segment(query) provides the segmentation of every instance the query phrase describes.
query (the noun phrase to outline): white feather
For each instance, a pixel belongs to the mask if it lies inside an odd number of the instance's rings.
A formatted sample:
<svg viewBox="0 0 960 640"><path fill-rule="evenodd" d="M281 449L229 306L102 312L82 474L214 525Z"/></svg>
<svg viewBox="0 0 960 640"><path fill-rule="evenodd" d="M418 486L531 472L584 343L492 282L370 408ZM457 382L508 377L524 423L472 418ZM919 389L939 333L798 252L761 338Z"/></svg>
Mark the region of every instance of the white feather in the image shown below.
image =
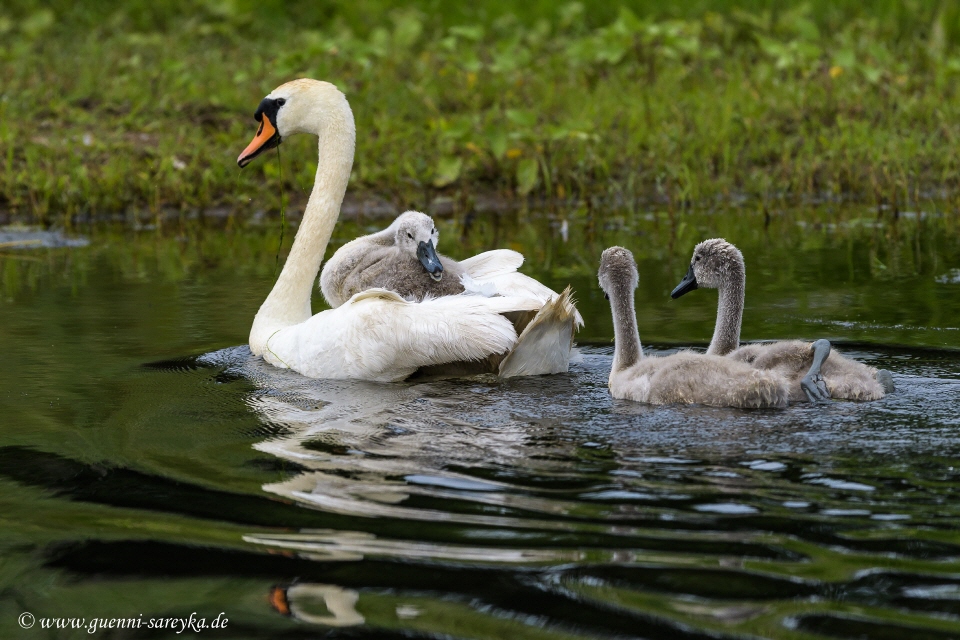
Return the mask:
<svg viewBox="0 0 960 640"><path fill-rule="evenodd" d="M525 375L540 375L567 372L570 362L575 328L574 321L577 313L569 286L561 294L544 304L533 319L524 329L518 339L515 347L500 364L499 375L504 378Z"/></svg>
<svg viewBox="0 0 960 640"><path fill-rule="evenodd" d="M461 283L464 287L466 294L475 295L479 295L485 297L492 297L498 295L497 287L492 283L480 283L473 279L468 273L464 273L461 277Z"/></svg>
<svg viewBox="0 0 960 640"><path fill-rule="evenodd" d="M290 368L306 376L317 378L353 378L385 382L403 379L421 367L448 363L480 360L492 354L506 353L514 346L517 336L512 323L500 314L511 311L533 311L541 306L536 300L505 297L449 296L412 304L391 291L374 289L357 294L340 307L317 314L303 323L279 330L267 340L263 355L266 360L277 366Z"/></svg>
<svg viewBox="0 0 960 640"><path fill-rule="evenodd" d="M479 278L517 271L524 261L523 255L515 251L505 249L488 251L461 261L460 265L474 278Z"/></svg>

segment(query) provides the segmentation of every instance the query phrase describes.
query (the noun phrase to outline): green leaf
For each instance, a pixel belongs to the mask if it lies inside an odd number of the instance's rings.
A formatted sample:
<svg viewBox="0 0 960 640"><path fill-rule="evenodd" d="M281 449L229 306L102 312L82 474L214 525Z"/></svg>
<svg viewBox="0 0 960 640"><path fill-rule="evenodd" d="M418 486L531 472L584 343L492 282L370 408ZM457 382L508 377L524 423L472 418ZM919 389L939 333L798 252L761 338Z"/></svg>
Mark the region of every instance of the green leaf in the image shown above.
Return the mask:
<svg viewBox="0 0 960 640"><path fill-rule="evenodd" d="M851 69L856 63L856 53L850 49L843 49L836 52L833 60L835 65L845 69Z"/></svg>
<svg viewBox="0 0 960 640"><path fill-rule="evenodd" d="M621 6L619 12L617 20L614 24L625 32L631 34L641 32L647 24L642 21L628 8Z"/></svg>
<svg viewBox="0 0 960 640"><path fill-rule="evenodd" d="M502 131L498 130L488 134L489 147L494 156L498 159L502 159L508 148L508 140L506 134Z"/></svg>
<svg viewBox="0 0 960 640"><path fill-rule="evenodd" d="M397 12L393 15L394 25L394 32L393 36L394 42L400 49L408 49L414 45L419 38L423 30L423 24L418 13L414 10L409 11L401 11Z"/></svg>
<svg viewBox="0 0 960 640"><path fill-rule="evenodd" d="M820 33L818 28L814 22L806 18L800 18L794 19L793 27L800 37L807 41L817 41L820 37Z"/></svg>
<svg viewBox="0 0 960 640"><path fill-rule="evenodd" d="M452 183L458 179L460 175L463 163L462 157L451 157L447 156L440 159L435 170L433 184L437 187L443 187Z"/></svg>
<svg viewBox="0 0 960 640"><path fill-rule="evenodd" d="M565 29L575 25L582 21L584 13L584 5L579 2L571 2L562 6L559 10L559 22L561 27Z"/></svg>
<svg viewBox="0 0 960 640"><path fill-rule="evenodd" d="M54 25L55 19L54 13L49 9L42 9L33 13L24 20L21 24L21 29L25 35L31 38L38 37Z"/></svg>
<svg viewBox="0 0 960 640"><path fill-rule="evenodd" d="M534 159L522 159L518 164L516 177L517 179L517 190L519 194L524 195L528 194L537 185L539 170L539 163Z"/></svg>
<svg viewBox="0 0 960 640"><path fill-rule="evenodd" d="M484 30L482 26L454 26L449 29L449 34L470 40L477 41L482 39L484 34Z"/></svg>
<svg viewBox="0 0 960 640"><path fill-rule="evenodd" d="M442 135L447 138L454 139L460 139L464 137L473 130L473 118L468 116L453 119L452 121L443 123Z"/></svg>
<svg viewBox="0 0 960 640"><path fill-rule="evenodd" d="M514 124L526 129L531 129L536 125L537 119L536 113L530 110L518 109L507 109L506 114L507 118Z"/></svg>
<svg viewBox="0 0 960 640"><path fill-rule="evenodd" d="M864 75L869 82L873 84L877 84L882 77L883 73L882 69L871 66L867 66L865 65L862 69Z"/></svg>

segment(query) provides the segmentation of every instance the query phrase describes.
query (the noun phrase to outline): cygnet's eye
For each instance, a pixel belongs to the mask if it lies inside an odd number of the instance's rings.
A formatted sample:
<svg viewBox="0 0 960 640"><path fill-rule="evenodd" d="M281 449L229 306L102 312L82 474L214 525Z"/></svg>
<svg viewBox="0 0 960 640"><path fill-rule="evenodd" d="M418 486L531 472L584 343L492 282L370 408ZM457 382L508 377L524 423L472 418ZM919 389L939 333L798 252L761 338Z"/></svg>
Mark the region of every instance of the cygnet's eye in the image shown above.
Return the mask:
<svg viewBox="0 0 960 640"><path fill-rule="evenodd" d="M436 234L437 232L436 228L433 228L431 232L431 234Z"/></svg>
<svg viewBox="0 0 960 640"><path fill-rule="evenodd" d="M408 232L407 234L410 239L412 240L414 238L412 234Z"/></svg>
<svg viewBox="0 0 960 640"><path fill-rule="evenodd" d="M701 256L700 255L696 255L695 257L695 261L699 261L701 260Z"/></svg>
<svg viewBox="0 0 960 640"><path fill-rule="evenodd" d="M283 106L286 102L287 101L283 98L279 98L276 100L276 104L279 106Z"/></svg>
<svg viewBox="0 0 960 640"><path fill-rule="evenodd" d="M605 293L604 294L604 298L607 300L611 299L609 298L609 294Z"/></svg>

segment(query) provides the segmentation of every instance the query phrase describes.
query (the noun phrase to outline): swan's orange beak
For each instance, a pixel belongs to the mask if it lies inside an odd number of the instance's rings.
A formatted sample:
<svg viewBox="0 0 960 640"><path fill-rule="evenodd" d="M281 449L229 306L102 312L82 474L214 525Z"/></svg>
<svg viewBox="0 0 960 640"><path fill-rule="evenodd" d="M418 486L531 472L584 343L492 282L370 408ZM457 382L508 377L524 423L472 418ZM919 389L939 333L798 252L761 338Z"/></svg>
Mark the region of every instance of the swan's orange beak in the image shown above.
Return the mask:
<svg viewBox="0 0 960 640"><path fill-rule="evenodd" d="M276 147L280 142L280 137L276 128L267 114L261 114L260 122L260 126L254 138L238 157L237 162L240 167L243 168L258 155L265 150Z"/></svg>

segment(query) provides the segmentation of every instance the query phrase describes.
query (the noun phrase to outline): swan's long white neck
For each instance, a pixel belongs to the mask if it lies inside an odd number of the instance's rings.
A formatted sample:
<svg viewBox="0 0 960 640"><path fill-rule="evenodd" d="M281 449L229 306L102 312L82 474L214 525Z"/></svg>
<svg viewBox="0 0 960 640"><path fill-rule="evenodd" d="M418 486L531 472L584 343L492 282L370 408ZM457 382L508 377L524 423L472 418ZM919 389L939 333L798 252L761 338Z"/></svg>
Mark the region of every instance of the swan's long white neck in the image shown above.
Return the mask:
<svg viewBox="0 0 960 640"><path fill-rule="evenodd" d="M311 294L325 251L333 232L352 169L356 139L354 119L348 103L341 93L338 99L324 100L320 113L316 113L318 123L306 131L315 132L319 138L319 156L314 185L288 257L272 290L261 306L254 320L249 337L251 351L256 355L261 355L268 339L278 330L304 322L312 316Z"/></svg>
<svg viewBox="0 0 960 640"><path fill-rule="evenodd" d="M742 264L738 264L725 273L718 289L719 295L717 316L714 333L706 354L722 356L726 355L739 348L739 344L745 293L745 271Z"/></svg>
<svg viewBox="0 0 960 640"><path fill-rule="evenodd" d="M643 356L636 318L634 302L634 289L627 282L615 282L609 291L614 328L615 342L612 372L620 371L628 368L639 362Z"/></svg>

